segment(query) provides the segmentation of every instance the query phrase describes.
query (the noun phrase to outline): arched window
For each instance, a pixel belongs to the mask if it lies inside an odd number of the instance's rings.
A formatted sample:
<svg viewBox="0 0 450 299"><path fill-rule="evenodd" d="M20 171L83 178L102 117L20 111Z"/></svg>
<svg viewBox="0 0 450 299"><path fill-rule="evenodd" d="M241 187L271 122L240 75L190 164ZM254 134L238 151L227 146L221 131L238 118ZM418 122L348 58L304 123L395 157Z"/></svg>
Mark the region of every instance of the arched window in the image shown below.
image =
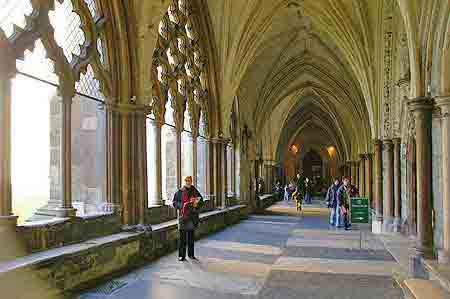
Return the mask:
<svg viewBox="0 0 450 299"><path fill-rule="evenodd" d="M199 95L207 95L206 68L203 47L201 43L191 9L191 3L187 0L172 0L166 13L160 22L158 29L159 37L158 45L153 54L154 64L152 68L158 70L153 75L152 80L153 86L158 86L158 90L162 92L161 97L168 103L166 106L165 123L162 128L162 182L163 198L171 200L174 192L178 189L176 179L177 165L181 165L180 171L182 176L190 175L197 176L197 184L202 193L206 193L207 146L206 137L207 131L205 125L199 132L200 137L193 141L192 132L200 128L191 128L191 111L199 110ZM184 123L178 125L183 127L177 128L181 135L179 140L182 144L177 144L177 134L175 129L174 112L179 120L184 115ZM188 107L183 111L174 111L173 107L181 107L184 103L179 102L191 98L195 98L191 104L197 107ZM197 173L193 174L194 166L194 150L193 144L197 142ZM181 146L181 156L177 157L177 146ZM207 117L205 110L202 119L206 121ZM181 164L176 162L181 158Z"/></svg>
<svg viewBox="0 0 450 299"><path fill-rule="evenodd" d="M60 87L60 80L54 73L54 62L47 58L46 41L38 39L32 51L25 52L24 59L16 62L18 72L11 85L12 173L12 192L13 212L19 216L19 223L52 217L50 210L60 207L63 199L61 189L63 179L61 155L62 142L61 131L63 120L61 90L71 86ZM104 213L106 194L106 115L104 109L105 98L100 89L100 83L95 77L93 67L89 64L75 86L76 93L72 99L71 130L72 137L70 146L72 150L71 162L72 194L72 204L77 210L77 216L86 216ZM73 12L72 0L61 1L55 1L55 9L49 12L50 24L53 28L55 41L61 47L68 64L83 53L81 47L86 44L80 16ZM0 25L9 37L13 31L13 24L23 27L25 23L24 15L32 13L32 7L29 0L0 0ZM91 14L97 16L98 11L93 0L85 0ZM96 48L101 61L105 51L100 42Z"/></svg>
<svg viewBox="0 0 450 299"><path fill-rule="evenodd" d="M41 40L37 40L33 52L26 52L23 61L17 61L18 75L12 80L11 89L11 165L12 195L13 213L18 216L19 223L23 223L31 218L36 211L46 205L50 199L60 200L60 183L61 179L60 164L60 149L59 144L61 128L61 99L58 95L59 78L53 73L53 63L46 58L46 52Z"/></svg>

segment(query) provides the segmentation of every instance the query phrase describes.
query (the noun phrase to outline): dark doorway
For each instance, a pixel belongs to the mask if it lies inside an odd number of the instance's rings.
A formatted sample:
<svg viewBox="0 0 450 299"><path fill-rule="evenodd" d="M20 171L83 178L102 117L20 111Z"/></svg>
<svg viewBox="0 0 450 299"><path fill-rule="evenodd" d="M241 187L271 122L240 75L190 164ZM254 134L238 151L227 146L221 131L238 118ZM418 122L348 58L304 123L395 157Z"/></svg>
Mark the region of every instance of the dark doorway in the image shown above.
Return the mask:
<svg viewBox="0 0 450 299"><path fill-rule="evenodd" d="M307 177L311 179L319 177L322 177L323 170L322 169L323 165L321 157L316 151L312 150L310 150L305 156L303 160L303 164L304 174Z"/></svg>

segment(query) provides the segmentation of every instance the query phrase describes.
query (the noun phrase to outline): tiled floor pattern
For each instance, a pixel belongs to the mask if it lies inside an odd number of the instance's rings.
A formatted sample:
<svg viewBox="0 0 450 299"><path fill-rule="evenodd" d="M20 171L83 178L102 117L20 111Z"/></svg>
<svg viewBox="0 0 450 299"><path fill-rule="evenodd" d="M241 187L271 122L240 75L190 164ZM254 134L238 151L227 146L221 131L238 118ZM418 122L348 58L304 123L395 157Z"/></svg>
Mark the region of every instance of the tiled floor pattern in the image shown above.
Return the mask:
<svg viewBox="0 0 450 299"><path fill-rule="evenodd" d="M399 266L380 241L368 232L335 230L328 228L326 210L318 206L307 209L302 216L296 214L293 204L283 202L274 206L264 215L253 216L237 225L197 242L195 247L199 261L178 262L175 253L162 258L156 262L116 280L126 284L109 295L101 295L91 291L81 295L80 298L106 298L110 299L129 298L180 298L187 299L216 298L356 298L370 299L375 298L403 298L401 289L395 285L392 274Z"/></svg>

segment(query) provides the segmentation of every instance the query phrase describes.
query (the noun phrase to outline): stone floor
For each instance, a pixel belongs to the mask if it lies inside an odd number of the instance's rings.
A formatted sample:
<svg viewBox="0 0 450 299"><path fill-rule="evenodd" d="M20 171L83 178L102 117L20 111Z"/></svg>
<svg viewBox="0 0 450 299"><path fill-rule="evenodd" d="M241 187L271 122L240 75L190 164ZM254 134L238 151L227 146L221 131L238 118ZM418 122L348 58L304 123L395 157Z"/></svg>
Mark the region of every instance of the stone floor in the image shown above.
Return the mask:
<svg viewBox="0 0 450 299"><path fill-rule="evenodd" d="M125 298L181 298L185 299L194 298L329 298L364 298L403 298L402 290L395 284L391 274L400 267L378 239L365 229L348 231L330 229L327 222L327 211L318 204L306 208L302 216L298 215L292 203L281 202L273 206L263 215L255 215L237 225L197 242L196 251L199 261L178 262L176 253L161 258L156 262L80 295L79 299L102 298L114 299Z"/></svg>

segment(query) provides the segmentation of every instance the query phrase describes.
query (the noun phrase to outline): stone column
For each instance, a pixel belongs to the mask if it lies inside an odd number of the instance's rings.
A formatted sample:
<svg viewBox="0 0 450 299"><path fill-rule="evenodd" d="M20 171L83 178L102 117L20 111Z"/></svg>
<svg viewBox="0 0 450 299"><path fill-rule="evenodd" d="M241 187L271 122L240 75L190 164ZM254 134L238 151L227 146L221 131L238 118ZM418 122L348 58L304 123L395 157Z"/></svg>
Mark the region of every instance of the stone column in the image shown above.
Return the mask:
<svg viewBox="0 0 450 299"><path fill-rule="evenodd" d="M215 193L215 173L214 169L215 165L214 158L214 143L212 139L208 137L206 142L207 142L207 174L207 191L209 198L209 199L214 201L214 207L216 202Z"/></svg>
<svg viewBox="0 0 450 299"><path fill-rule="evenodd" d="M155 139L149 142L155 142L155 152L154 163L156 178L156 182L153 182L156 184L155 193L153 196L153 200L152 205L158 206L163 205L162 184L162 127L164 123L161 121L153 121L154 126L155 134L154 133Z"/></svg>
<svg viewBox="0 0 450 299"><path fill-rule="evenodd" d="M12 231L15 227L17 223L17 217L13 215L12 206L11 181L11 77L14 76L15 66L15 58L12 52L10 57L2 46L6 46L0 43L0 233L6 231ZM0 234L2 238L4 237Z"/></svg>
<svg viewBox="0 0 450 299"><path fill-rule="evenodd" d="M358 160L357 160L353 163L355 163L355 184L358 188L359 190L360 184L360 170L359 166L360 164Z"/></svg>
<svg viewBox="0 0 450 299"><path fill-rule="evenodd" d="M147 161L147 152L146 147L147 147L146 124L146 114L142 111L138 111L135 115L135 119L136 127L135 125L136 135L135 133L136 141L136 147L134 161L136 171L135 176L138 178L134 180L134 188L136 192L137 205L138 221L139 225L145 225L146 221L146 213L148 206L148 184Z"/></svg>
<svg viewBox="0 0 450 299"><path fill-rule="evenodd" d="M443 247L439 254L439 262L449 264L450 262L450 96L446 97L439 97L435 100L438 107L440 107L442 116L442 181L443 203Z"/></svg>
<svg viewBox="0 0 450 299"><path fill-rule="evenodd" d="M183 130L181 125L181 128L179 127L176 128L176 148L177 152L176 171L177 187L180 189L183 183L182 180L183 180L182 175L182 164L181 160L182 156L182 139L181 135Z"/></svg>
<svg viewBox="0 0 450 299"><path fill-rule="evenodd" d="M222 140L218 145L220 148L219 152L220 156L219 158L221 161L222 166L221 170L223 186L222 187L222 194L223 198L222 203L222 207L226 207L227 206L228 182L227 168L230 161L227 161L227 144L226 142Z"/></svg>
<svg viewBox="0 0 450 299"><path fill-rule="evenodd" d="M197 186L198 181L197 170L198 165L197 158L198 149L197 142L197 136L194 137L194 134L192 137L192 153L193 157L192 162L193 182L194 186Z"/></svg>
<svg viewBox="0 0 450 299"><path fill-rule="evenodd" d="M391 139L387 139L383 141L384 171L384 180L385 186L383 212L383 228L385 232L391 232L392 230L394 219L394 178L393 155L393 143Z"/></svg>
<svg viewBox="0 0 450 299"><path fill-rule="evenodd" d="M365 190L365 154L360 154L359 157L360 158L359 165L359 190L360 196L364 196L363 197L366 195Z"/></svg>
<svg viewBox="0 0 450 299"><path fill-rule="evenodd" d="M374 143L374 156L375 178L374 202L375 212L375 216L372 223L372 231L375 233L381 233L381 229L383 218L383 194L382 159L382 144L381 140L375 138Z"/></svg>
<svg viewBox="0 0 450 299"><path fill-rule="evenodd" d="M355 163L352 161L349 162L350 168L350 172L351 182L352 184L356 184L356 180L355 167Z"/></svg>
<svg viewBox="0 0 450 299"><path fill-rule="evenodd" d="M371 203L372 204L373 204L373 200L372 185L372 154L369 153L365 155L365 161L366 159L365 166L365 196L368 197Z"/></svg>
<svg viewBox="0 0 450 299"><path fill-rule="evenodd" d="M393 164L394 170L393 168L394 182L394 232L401 232L401 159L401 138L394 138L393 141L394 145L393 154Z"/></svg>
<svg viewBox="0 0 450 299"><path fill-rule="evenodd" d="M417 243L415 248L416 252L416 256L423 257L430 257L432 254L432 244L433 240L432 221L431 182L431 131L432 105L430 99L421 97L421 98L412 99L408 101L408 106L413 113L416 135L416 149L417 205Z"/></svg>
<svg viewBox="0 0 450 299"><path fill-rule="evenodd" d="M409 136L408 143L407 160L408 158L407 173L407 194L409 206L409 215L408 219L409 227L409 234L411 237L415 237L417 233L417 192L416 188L417 184L416 173L416 144L414 136Z"/></svg>

